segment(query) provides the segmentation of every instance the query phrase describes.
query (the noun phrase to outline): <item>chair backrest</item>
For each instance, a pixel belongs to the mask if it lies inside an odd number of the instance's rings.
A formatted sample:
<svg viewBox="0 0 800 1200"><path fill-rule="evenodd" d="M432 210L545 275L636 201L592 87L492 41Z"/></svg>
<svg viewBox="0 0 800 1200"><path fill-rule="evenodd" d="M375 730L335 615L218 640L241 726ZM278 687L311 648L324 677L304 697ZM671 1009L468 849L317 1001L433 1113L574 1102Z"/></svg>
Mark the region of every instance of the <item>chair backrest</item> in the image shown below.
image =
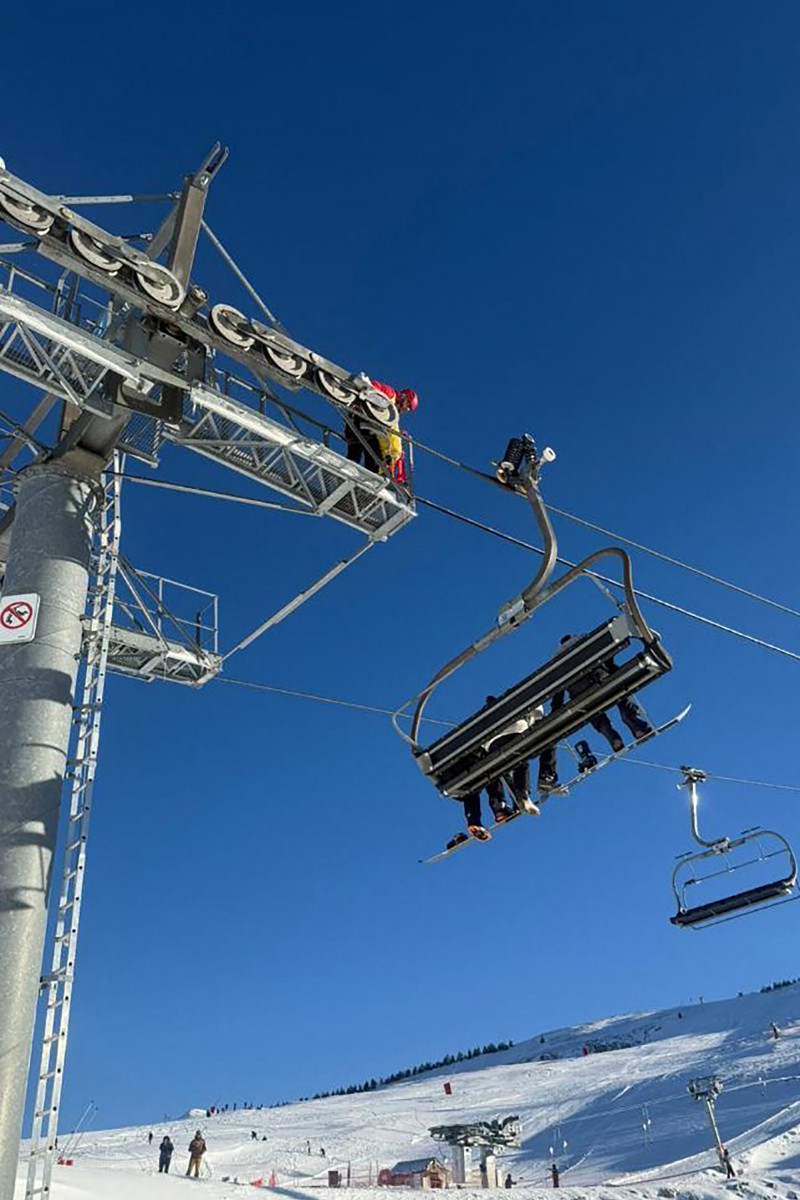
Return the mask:
<svg viewBox="0 0 800 1200"><path fill-rule="evenodd" d="M548 662L417 755L418 766L446 795L459 796L476 789L580 729L589 719L642 688L671 668L671 660L658 642L649 643L638 653L616 665L612 672L598 671L598 667L629 648L632 640L642 641L630 616L621 613L572 642ZM537 721L525 733L484 750L485 745L517 720L530 714L537 707L547 705L558 693L566 693L579 680L588 680L588 686L582 686L579 695Z"/></svg>

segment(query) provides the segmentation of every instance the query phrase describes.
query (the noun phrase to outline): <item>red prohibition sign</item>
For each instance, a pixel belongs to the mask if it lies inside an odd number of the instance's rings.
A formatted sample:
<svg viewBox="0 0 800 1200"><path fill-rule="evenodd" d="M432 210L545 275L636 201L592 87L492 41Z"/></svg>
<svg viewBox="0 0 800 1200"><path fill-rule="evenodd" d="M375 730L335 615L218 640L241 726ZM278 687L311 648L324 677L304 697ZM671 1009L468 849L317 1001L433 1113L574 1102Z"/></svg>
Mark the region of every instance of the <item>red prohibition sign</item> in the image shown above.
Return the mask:
<svg viewBox="0 0 800 1200"><path fill-rule="evenodd" d="M33 613L32 605L26 601L14 601L0 609L0 625L4 628L10 630L17 630L25 626L31 620Z"/></svg>

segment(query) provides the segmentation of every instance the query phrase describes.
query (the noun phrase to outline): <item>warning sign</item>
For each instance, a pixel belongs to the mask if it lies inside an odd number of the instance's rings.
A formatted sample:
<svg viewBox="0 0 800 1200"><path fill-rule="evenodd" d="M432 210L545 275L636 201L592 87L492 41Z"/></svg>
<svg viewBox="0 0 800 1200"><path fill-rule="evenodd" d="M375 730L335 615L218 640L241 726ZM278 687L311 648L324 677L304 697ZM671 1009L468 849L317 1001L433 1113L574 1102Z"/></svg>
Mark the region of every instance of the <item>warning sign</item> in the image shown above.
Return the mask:
<svg viewBox="0 0 800 1200"><path fill-rule="evenodd" d="M12 596L0 597L0 644L30 642L35 635L40 598L37 594L31 593Z"/></svg>

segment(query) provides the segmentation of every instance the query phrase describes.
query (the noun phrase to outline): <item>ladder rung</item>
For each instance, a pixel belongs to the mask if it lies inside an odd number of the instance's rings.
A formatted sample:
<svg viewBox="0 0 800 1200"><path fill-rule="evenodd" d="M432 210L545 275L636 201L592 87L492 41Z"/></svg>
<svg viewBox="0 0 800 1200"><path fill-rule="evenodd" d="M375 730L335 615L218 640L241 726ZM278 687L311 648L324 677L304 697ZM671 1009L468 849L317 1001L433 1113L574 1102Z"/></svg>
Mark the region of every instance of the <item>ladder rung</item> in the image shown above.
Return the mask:
<svg viewBox="0 0 800 1200"><path fill-rule="evenodd" d="M46 1005L46 1012L56 1014L66 1006L69 1002L68 998L66 999L61 999L51 1004Z"/></svg>
<svg viewBox="0 0 800 1200"><path fill-rule="evenodd" d="M71 982L71 977L68 972L68 968L62 967L48 974L43 974L40 978L40 986L62 982Z"/></svg>

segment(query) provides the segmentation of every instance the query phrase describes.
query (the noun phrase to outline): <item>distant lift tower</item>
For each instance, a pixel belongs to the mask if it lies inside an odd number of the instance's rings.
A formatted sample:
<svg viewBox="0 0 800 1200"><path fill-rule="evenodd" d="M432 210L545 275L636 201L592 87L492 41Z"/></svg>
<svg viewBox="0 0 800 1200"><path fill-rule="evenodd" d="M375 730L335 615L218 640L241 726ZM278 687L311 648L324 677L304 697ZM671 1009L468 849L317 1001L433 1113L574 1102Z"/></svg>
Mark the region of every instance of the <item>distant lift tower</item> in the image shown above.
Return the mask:
<svg viewBox="0 0 800 1200"><path fill-rule="evenodd" d="M497 1176L496 1149L506 1147L519 1146L520 1124L518 1116L510 1116L502 1120L496 1119L465 1124L431 1127L429 1132L432 1137L450 1146L453 1163L453 1177L456 1184L494 1189L498 1183Z"/></svg>
<svg viewBox="0 0 800 1200"><path fill-rule="evenodd" d="M397 412L366 375L349 372L290 338L204 219L209 188L228 155L218 143L178 192L160 196L48 196L0 165L0 219L13 233L0 247L0 371L36 389L26 406L17 382L0 410L0 1200L12 1200L32 1034L40 994L42 1031L26 1198L50 1194L106 671L199 687L218 676L226 658L287 617L377 542L384 542L416 516L410 474L399 482L374 457L372 430L396 426ZM120 494L126 456L157 468L164 445L182 446L280 494L265 508L330 517L360 535L357 548L224 652L219 647L217 597L133 567L120 551ZM259 315L252 319L227 303L213 303L192 275L201 234L222 257ZM110 233L81 214L87 205L127 205L137 202L169 204L155 232L125 238ZM63 846L57 905L47 912L58 835ZM365 467L343 454L342 426L364 449ZM303 411L283 395L303 389L316 411ZM60 812L65 786L70 805Z"/></svg>
<svg viewBox="0 0 800 1200"><path fill-rule="evenodd" d="M688 1084L687 1089L690 1095L696 1100L704 1104L714 1139L716 1149L721 1166L725 1168L724 1153L724 1147L719 1132L716 1119L715 1108L716 1096L720 1094L723 1089L723 1082L713 1075L695 1078Z"/></svg>

